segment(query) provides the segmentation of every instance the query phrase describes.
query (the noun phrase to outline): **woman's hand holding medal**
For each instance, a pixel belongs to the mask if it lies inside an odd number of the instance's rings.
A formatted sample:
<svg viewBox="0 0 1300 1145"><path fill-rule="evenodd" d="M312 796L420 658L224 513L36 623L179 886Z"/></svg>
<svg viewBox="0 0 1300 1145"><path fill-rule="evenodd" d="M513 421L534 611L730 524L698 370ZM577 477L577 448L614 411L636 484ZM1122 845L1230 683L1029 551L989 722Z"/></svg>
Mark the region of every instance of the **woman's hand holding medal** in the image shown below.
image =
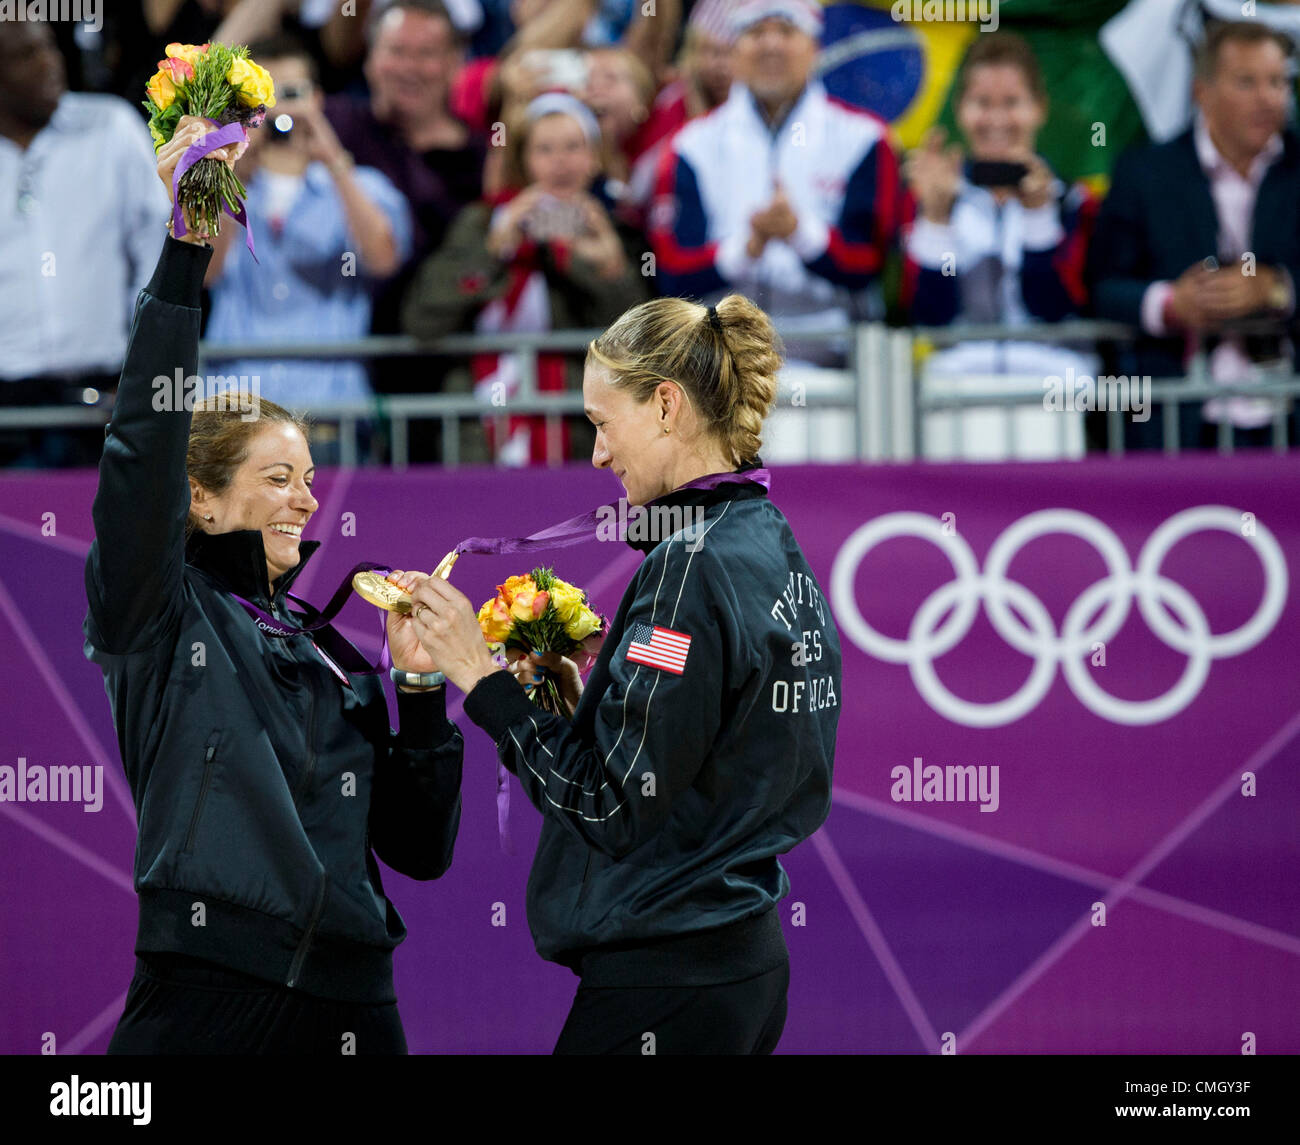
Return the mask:
<svg viewBox="0 0 1300 1145"><path fill-rule="evenodd" d="M386 624L389 648L394 667L400 670L415 673L429 673L441 670L421 642L416 630L410 610L402 611L394 609L388 611ZM408 593L416 585L429 578L427 574L395 570L386 579Z"/></svg>
<svg viewBox="0 0 1300 1145"><path fill-rule="evenodd" d="M439 672L467 694L483 676L502 670L493 661L474 609L466 596L441 577L431 576L418 578L411 586L412 608L409 621L426 655L437 660ZM393 655L396 662L397 650L394 646Z"/></svg>

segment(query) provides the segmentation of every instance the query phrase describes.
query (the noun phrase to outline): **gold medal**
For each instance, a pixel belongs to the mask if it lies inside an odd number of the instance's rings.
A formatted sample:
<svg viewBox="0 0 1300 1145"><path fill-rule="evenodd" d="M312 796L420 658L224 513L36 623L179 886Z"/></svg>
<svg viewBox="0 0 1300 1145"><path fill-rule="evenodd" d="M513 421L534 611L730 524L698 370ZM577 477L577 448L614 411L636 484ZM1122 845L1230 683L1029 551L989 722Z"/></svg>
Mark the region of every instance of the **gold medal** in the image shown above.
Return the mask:
<svg viewBox="0 0 1300 1145"><path fill-rule="evenodd" d="M385 610L406 614L411 613L412 601L410 594L377 572L365 571L356 574L352 581L354 590L367 601ZM439 563L432 575L447 579L459 556L453 549Z"/></svg>
<svg viewBox="0 0 1300 1145"><path fill-rule="evenodd" d="M412 599L406 591L376 572L370 571L356 573L352 582L355 591L366 600L379 608L404 614L409 613L412 607Z"/></svg>

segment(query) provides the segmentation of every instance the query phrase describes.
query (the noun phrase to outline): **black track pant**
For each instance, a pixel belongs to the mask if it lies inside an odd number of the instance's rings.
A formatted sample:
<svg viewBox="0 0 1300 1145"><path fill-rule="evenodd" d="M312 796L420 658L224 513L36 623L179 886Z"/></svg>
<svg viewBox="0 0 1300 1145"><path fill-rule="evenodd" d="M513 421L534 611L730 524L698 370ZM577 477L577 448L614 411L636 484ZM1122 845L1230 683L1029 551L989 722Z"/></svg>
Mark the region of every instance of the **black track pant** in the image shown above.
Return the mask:
<svg viewBox="0 0 1300 1145"><path fill-rule="evenodd" d="M555 1047L554 1054L770 1054L777 1045L786 1021L789 966L787 961L774 970L740 982L703 986L673 987L580 987Z"/></svg>
<svg viewBox="0 0 1300 1145"><path fill-rule="evenodd" d="M361 1055L406 1054L407 1046L396 1003L370 1005L322 999L204 962L178 956L152 957L138 960L123 1013L108 1047L108 1054L270 1054L341 1056L346 1053Z"/></svg>

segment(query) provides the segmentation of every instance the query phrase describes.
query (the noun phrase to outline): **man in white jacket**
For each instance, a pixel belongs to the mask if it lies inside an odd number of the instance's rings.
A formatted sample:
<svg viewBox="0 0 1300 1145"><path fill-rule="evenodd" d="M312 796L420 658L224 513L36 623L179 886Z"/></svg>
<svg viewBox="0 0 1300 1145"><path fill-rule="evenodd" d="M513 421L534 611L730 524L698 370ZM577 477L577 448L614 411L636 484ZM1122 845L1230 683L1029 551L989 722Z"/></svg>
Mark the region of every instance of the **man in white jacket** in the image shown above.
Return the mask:
<svg viewBox="0 0 1300 1145"><path fill-rule="evenodd" d="M661 292L715 301L727 292L742 291L770 313L787 331L842 326L865 312L865 292L879 272L897 225L899 197L897 163L883 121L832 98L812 75L821 27L820 9L806 0L751 0L736 12L735 83L724 105L680 130L660 169L649 223ZM786 337L788 360L830 365L842 360L833 346Z"/></svg>

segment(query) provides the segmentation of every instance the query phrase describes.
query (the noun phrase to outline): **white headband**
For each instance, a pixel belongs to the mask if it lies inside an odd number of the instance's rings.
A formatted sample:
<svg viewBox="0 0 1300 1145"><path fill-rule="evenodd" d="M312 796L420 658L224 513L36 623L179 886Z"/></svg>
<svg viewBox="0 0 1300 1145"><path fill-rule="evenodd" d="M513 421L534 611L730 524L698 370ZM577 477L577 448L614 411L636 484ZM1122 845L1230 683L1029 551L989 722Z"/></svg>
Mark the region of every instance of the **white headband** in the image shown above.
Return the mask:
<svg viewBox="0 0 1300 1145"><path fill-rule="evenodd" d="M595 148L600 142L600 129L595 117L588 107L573 95L563 92L549 92L538 96L529 103L525 111L525 121L530 124L543 116L551 114L564 114L576 120L590 144Z"/></svg>

